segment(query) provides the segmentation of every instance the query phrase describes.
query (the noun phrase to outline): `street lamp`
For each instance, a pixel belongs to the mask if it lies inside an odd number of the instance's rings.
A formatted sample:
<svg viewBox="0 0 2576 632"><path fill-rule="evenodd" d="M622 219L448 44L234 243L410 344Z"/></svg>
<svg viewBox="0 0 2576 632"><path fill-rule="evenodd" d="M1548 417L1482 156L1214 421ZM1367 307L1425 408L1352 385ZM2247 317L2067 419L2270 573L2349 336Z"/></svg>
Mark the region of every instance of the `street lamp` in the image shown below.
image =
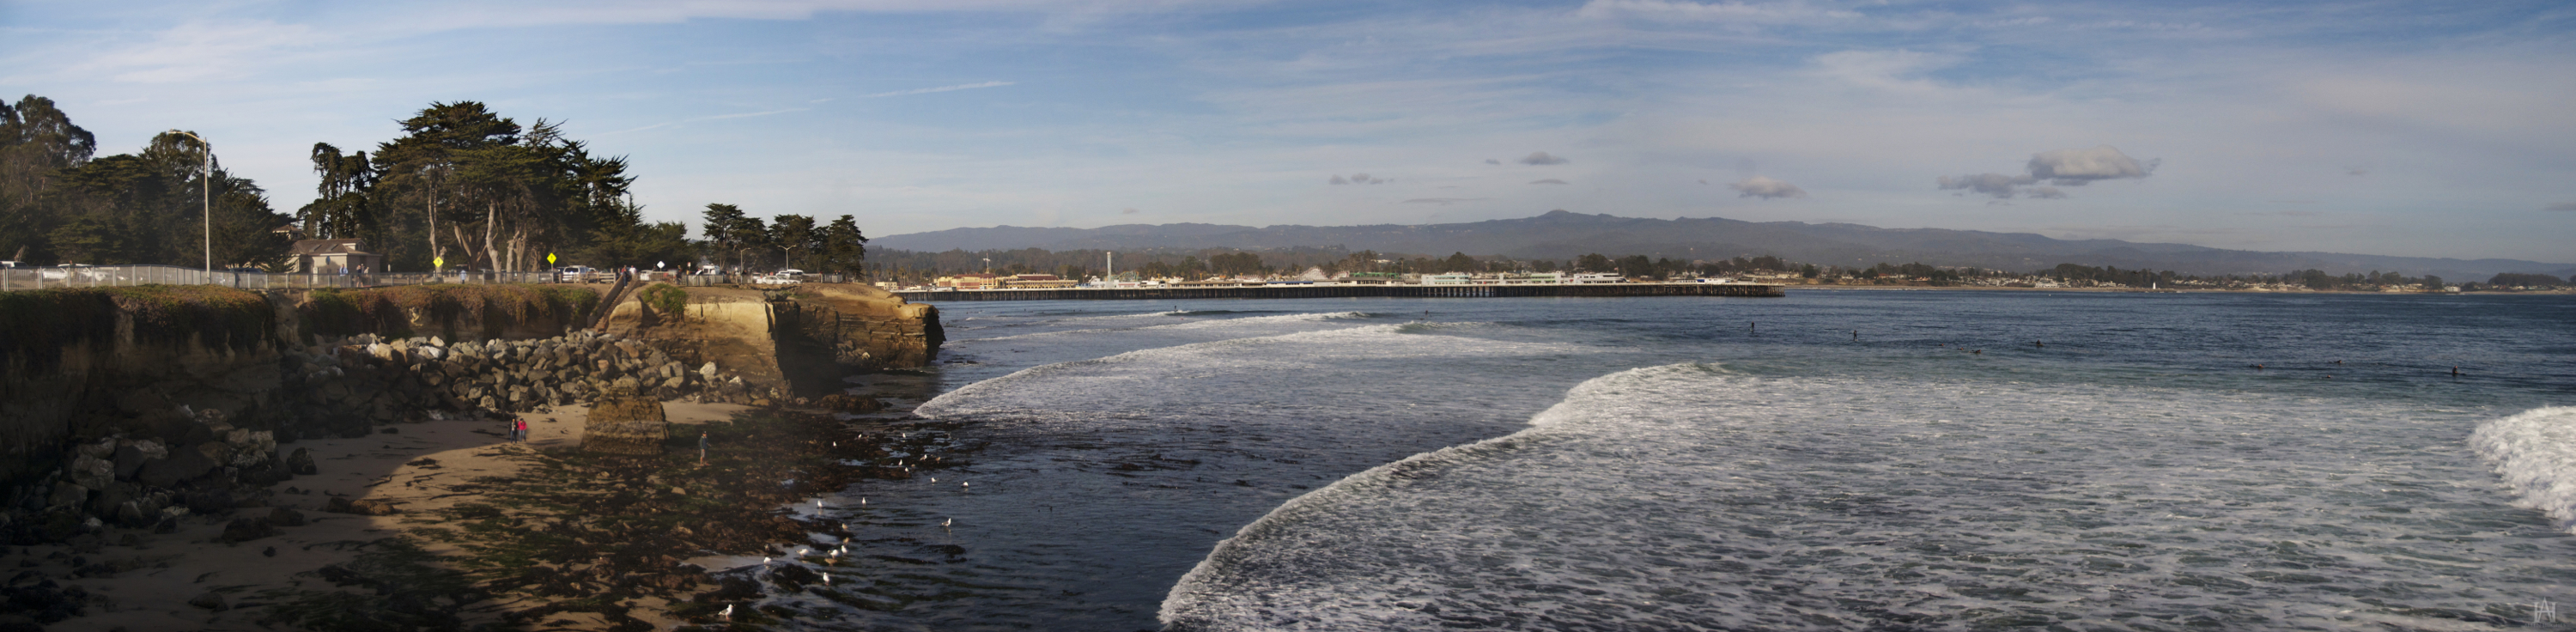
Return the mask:
<svg viewBox="0 0 2576 632"><path fill-rule="evenodd" d="M206 284L212 282L211 250L211 171L212 159L211 144L195 133L173 129L164 133L184 135L198 141L205 154L203 170L203 193L202 197L203 213L203 224L202 231L205 267L203 273Z"/></svg>

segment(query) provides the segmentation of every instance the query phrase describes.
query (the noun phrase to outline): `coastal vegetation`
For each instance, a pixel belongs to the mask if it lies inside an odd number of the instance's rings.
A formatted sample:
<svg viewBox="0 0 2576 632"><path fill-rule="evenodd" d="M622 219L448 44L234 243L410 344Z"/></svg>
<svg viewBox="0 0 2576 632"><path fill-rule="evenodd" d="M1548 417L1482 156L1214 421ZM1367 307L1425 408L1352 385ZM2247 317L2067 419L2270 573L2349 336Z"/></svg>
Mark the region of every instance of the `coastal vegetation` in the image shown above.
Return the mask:
<svg viewBox="0 0 2576 632"><path fill-rule="evenodd" d="M567 323L584 321L599 304L599 294L589 289L527 284L457 285L438 284L347 290L329 289L315 290L299 309L310 334L342 336L370 333L396 338L413 336L412 315L420 315L443 331L429 333L449 335L468 318L488 329L510 323L544 320ZM494 336L497 332L483 332L484 337Z"/></svg>
<svg viewBox="0 0 2576 632"><path fill-rule="evenodd" d="M269 303L256 293L210 286L143 286L135 287L39 290L0 292L0 357L26 363L24 369L44 370L56 365L65 349L81 344L104 345L117 335L119 314L130 314L133 334L139 341L173 344L196 338L206 347L248 350L268 340L273 310Z"/></svg>

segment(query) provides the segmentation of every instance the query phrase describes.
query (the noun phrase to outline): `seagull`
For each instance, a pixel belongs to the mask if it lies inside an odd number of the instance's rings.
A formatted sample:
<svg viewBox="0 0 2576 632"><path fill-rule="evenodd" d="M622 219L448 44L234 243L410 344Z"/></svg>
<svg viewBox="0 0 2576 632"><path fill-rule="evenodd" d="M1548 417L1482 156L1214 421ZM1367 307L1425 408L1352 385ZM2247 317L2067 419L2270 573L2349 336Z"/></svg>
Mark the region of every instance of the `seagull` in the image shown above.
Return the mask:
<svg viewBox="0 0 2576 632"><path fill-rule="evenodd" d="M935 483L939 481L934 477L935 478L929 478L930 482Z"/></svg>
<svg viewBox="0 0 2576 632"><path fill-rule="evenodd" d="M828 574L825 574L822 576L823 582L826 586L830 585L832 576Z"/></svg>
<svg viewBox="0 0 2576 632"><path fill-rule="evenodd" d="M864 506L868 504L867 498L863 497L860 504Z"/></svg>
<svg viewBox="0 0 2576 632"><path fill-rule="evenodd" d="M734 607L733 605L728 605L720 614L721 616L729 618L733 611Z"/></svg>
<svg viewBox="0 0 2576 632"><path fill-rule="evenodd" d="M762 563L764 566L768 565L772 563L772 558L765 556Z"/></svg>
<svg viewBox="0 0 2576 632"><path fill-rule="evenodd" d="M961 488L971 487L971 482L961 482Z"/></svg>
<svg viewBox="0 0 2576 632"><path fill-rule="evenodd" d="M950 528L953 524L953 518L950 518L943 521L942 528Z"/></svg>

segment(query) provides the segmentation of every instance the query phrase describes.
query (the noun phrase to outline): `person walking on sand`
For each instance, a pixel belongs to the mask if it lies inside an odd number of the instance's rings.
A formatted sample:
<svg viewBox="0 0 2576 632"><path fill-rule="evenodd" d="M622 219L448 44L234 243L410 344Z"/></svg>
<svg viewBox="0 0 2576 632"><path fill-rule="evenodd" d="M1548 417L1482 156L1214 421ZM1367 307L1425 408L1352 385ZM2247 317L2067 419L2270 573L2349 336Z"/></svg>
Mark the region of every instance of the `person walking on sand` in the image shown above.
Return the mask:
<svg viewBox="0 0 2576 632"><path fill-rule="evenodd" d="M516 440L522 442L528 441L528 426L525 418L514 418L514 423L513 432Z"/></svg>
<svg viewBox="0 0 2576 632"><path fill-rule="evenodd" d="M699 464L701 466L707 465L707 453L710 446L708 434L702 431L699 443L701 454L701 460Z"/></svg>

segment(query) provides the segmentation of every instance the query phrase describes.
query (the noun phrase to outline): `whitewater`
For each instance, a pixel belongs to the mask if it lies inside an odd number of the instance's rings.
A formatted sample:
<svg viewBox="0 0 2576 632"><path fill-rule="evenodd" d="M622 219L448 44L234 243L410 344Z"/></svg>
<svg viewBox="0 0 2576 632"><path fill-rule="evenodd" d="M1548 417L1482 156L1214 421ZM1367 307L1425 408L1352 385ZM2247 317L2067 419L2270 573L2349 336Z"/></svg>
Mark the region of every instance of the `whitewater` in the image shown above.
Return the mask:
<svg viewBox="0 0 2576 632"><path fill-rule="evenodd" d="M1786 299L1539 299L1114 302L946 305L955 339L938 374L944 392L915 411L980 449L955 477L974 481L972 493L919 481L884 481L848 491L886 508L853 524L871 555L895 561L860 575L910 595L816 629L1302 630L2257 629L2499 629L2525 626L2576 598L2576 408L2576 302L2558 298L1798 292Z"/></svg>

